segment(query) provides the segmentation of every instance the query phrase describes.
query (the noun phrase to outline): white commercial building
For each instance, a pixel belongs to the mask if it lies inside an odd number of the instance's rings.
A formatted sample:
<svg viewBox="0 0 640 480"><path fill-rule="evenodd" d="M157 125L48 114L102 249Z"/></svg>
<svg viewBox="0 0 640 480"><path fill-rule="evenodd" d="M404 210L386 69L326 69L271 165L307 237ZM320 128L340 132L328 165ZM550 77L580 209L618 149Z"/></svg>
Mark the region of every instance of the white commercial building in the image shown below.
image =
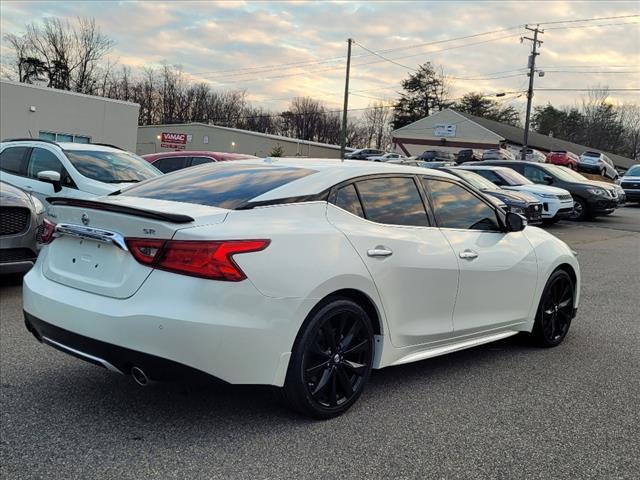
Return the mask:
<svg viewBox="0 0 640 480"><path fill-rule="evenodd" d="M322 158L340 158L340 146L290 138L281 136L200 123L181 124L157 125L142 126L138 127L138 138L136 151L139 155L178 150L227 152L249 154L261 157L269 156L276 147L281 147L282 156L298 156Z"/></svg>
<svg viewBox="0 0 640 480"><path fill-rule="evenodd" d="M0 139L19 138L39 138L63 142L98 143L111 144L130 151L135 151L139 108L138 104L22 83L3 80L0 83Z"/></svg>

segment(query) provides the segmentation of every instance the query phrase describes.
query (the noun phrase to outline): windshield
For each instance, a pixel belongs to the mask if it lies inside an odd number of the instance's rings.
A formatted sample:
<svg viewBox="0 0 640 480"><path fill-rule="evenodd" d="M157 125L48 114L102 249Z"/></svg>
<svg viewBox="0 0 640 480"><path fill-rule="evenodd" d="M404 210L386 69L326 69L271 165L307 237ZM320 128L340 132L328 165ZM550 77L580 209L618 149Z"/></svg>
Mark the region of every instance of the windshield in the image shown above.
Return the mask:
<svg viewBox="0 0 640 480"><path fill-rule="evenodd" d="M632 166L625 174L625 176L640 176L640 165L634 165L636 166Z"/></svg>
<svg viewBox="0 0 640 480"><path fill-rule="evenodd" d="M156 176L163 175L161 171L154 167L147 161L129 152L121 151L65 150L66 156L80 174L90 179L106 183L114 183L139 182Z"/></svg>
<svg viewBox="0 0 640 480"><path fill-rule="evenodd" d="M545 165L549 172L553 174L562 180L572 182L584 182L589 180L580 174L569 169L568 168L554 165Z"/></svg>
<svg viewBox="0 0 640 480"><path fill-rule="evenodd" d="M534 183L525 177L514 170L509 168L499 169L500 176L507 181L510 186L531 185Z"/></svg>
<svg viewBox="0 0 640 480"><path fill-rule="evenodd" d="M456 170L451 170L453 173L469 183L476 188L483 190L500 190L500 188L490 181L479 175L473 172L469 171L460 170L454 169Z"/></svg>

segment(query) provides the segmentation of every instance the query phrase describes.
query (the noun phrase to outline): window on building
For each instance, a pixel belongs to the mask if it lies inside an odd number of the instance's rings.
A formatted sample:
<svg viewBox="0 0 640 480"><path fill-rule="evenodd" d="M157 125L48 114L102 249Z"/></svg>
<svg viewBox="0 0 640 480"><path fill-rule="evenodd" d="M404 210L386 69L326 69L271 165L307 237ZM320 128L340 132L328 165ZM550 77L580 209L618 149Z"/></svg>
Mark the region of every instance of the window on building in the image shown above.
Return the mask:
<svg viewBox="0 0 640 480"><path fill-rule="evenodd" d="M51 132L43 131L39 131L39 138L45 140L60 142L79 143L90 143L91 139L90 137L81 135L77 135L62 133Z"/></svg>

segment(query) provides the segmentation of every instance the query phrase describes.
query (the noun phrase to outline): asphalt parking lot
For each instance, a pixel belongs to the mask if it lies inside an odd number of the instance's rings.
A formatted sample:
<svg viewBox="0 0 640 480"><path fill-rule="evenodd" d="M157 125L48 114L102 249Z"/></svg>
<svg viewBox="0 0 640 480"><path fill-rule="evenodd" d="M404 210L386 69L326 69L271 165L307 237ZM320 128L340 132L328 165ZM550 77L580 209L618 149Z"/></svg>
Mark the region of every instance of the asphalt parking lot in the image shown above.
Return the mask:
<svg viewBox="0 0 640 480"><path fill-rule="evenodd" d="M640 469L640 312L640 207L625 207L608 217L585 223L561 223L548 229L571 245L578 252L584 278L579 313L563 346L543 351L512 339L425 361L375 372L362 398L345 416L321 423L298 417L281 407L272 390L266 387L159 384L140 389L130 378L113 374L37 343L22 325L20 278L12 277L0 280L1 477L9 479L46 478L161 478L472 478L537 479L561 478L636 479Z"/></svg>

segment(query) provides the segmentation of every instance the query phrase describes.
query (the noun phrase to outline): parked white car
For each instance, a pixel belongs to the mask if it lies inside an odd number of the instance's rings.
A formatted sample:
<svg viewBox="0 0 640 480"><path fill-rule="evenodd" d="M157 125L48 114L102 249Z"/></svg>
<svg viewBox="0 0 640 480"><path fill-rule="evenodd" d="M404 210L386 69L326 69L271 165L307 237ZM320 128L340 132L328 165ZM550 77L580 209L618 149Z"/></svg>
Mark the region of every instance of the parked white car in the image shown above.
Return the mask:
<svg viewBox="0 0 640 480"><path fill-rule="evenodd" d="M542 215L543 223L554 223L562 219L570 218L573 211L574 205L573 199L571 195L567 190L555 187L545 185L535 184L519 173L510 168L477 164L467 166L463 164L460 168L474 171L504 189L529 193L535 196L543 205L543 210Z"/></svg>
<svg viewBox="0 0 640 480"><path fill-rule="evenodd" d="M91 198L108 194L120 189L127 185L161 175L160 171L138 156L115 147L93 144L54 142L34 139L7 141L0 143L0 169L3 181L28 192L47 205L47 198L57 196L79 198Z"/></svg>
<svg viewBox="0 0 640 480"><path fill-rule="evenodd" d="M367 160L372 161L382 162L386 162L392 160L403 160L409 158L405 156L397 153L384 153L386 154L367 157Z"/></svg>
<svg viewBox="0 0 640 480"><path fill-rule="evenodd" d="M525 160L538 163L546 163L546 155L540 151L532 148L526 148L526 156ZM516 160L522 160L522 147L513 147L508 150L512 153Z"/></svg>
<svg viewBox="0 0 640 480"><path fill-rule="evenodd" d="M279 386L292 406L305 414L325 419L345 412L360 396L372 370L430 358L526 332L541 346L554 347L564 340L579 303L580 269L572 250L556 237L526 223L520 215L505 212L464 181L441 171L385 163L283 158L215 163L184 169L124 190L121 194L93 200L55 199L51 206L58 225L48 224L41 254L24 281L23 300L27 328L42 342L118 373L132 374L139 384L197 370L235 384L263 384Z"/></svg>

